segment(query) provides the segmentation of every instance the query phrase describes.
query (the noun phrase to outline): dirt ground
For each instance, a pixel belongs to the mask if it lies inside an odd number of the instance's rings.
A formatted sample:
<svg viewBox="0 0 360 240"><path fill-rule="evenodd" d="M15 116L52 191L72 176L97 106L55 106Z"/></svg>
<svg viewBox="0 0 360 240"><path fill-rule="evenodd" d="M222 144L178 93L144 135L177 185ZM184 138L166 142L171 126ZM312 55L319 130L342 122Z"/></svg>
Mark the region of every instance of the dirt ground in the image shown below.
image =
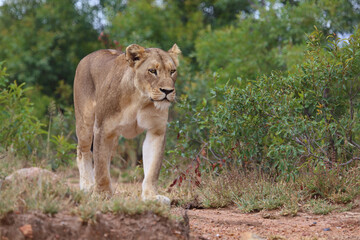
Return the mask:
<svg viewBox="0 0 360 240"><path fill-rule="evenodd" d="M353 240L360 239L360 208L356 209L350 212L336 213L324 216L305 213L300 213L295 217L288 217L280 216L277 211L248 214L241 213L234 207L222 209L198 209L186 210L189 221L190 229L186 224L166 219L151 213L135 216L104 214L98 213L96 217L96 223L83 223L78 217L67 214L57 214L54 218L41 213L28 213L24 214L10 213L0 220L0 240L40 239L112 239L160 239L241 239L245 240L266 239L274 240L279 239L299 239L310 240L331 239L335 240L349 239ZM173 208L172 213L183 216L185 210L180 208Z"/></svg>
<svg viewBox="0 0 360 240"><path fill-rule="evenodd" d="M307 213L298 213L298 216L292 217L288 217L280 216L278 211L271 211L247 214L241 213L234 207L222 209L193 209L187 211L190 225L190 235L191 239L270 239L305 239L303 240L328 239L341 240L343 239L360 240L360 208L355 209L350 212L336 213L325 215L315 215ZM173 209L173 213L178 213L184 210L177 209Z"/></svg>
<svg viewBox="0 0 360 240"><path fill-rule="evenodd" d="M268 211L256 213L241 213L235 206L221 209L196 209L186 210L182 208L172 206L171 213L183 217L185 221L175 221L149 213L134 216L97 213L95 223L85 223L77 216L72 215L64 210L52 217L44 214L35 212L27 213L9 213L0 220L0 240L47 239L90 239L152 239L156 240L169 239L235 239L250 240L261 239L278 240L282 239L317 240L327 239L334 240L360 240L360 198L357 198L354 203L355 208L350 211L325 215L316 215L305 212L300 212L294 217L281 216L279 211ZM140 196L141 184L115 184L115 192L121 196L134 195ZM78 187L78 183L72 183L68 184L73 187Z"/></svg>
<svg viewBox="0 0 360 240"><path fill-rule="evenodd" d="M44 240L76 240L121 239L140 239L144 240L173 239L188 239L189 235L188 226L183 223L169 220L151 213L134 216L107 214L96 214L96 223L83 223L78 217L67 214L56 214L53 218L43 214L34 212L24 214L10 213L1 219L0 226L0 240L21 240L25 239Z"/></svg>

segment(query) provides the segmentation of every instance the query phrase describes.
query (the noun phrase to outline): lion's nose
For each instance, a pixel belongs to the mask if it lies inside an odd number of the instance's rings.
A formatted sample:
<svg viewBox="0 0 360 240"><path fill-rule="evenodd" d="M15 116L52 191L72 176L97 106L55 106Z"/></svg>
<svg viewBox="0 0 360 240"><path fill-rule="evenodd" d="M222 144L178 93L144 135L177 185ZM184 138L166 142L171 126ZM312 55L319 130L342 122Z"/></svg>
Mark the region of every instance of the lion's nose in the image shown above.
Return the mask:
<svg viewBox="0 0 360 240"><path fill-rule="evenodd" d="M160 88L160 91L166 94L167 95L174 91L174 89L168 89Z"/></svg>

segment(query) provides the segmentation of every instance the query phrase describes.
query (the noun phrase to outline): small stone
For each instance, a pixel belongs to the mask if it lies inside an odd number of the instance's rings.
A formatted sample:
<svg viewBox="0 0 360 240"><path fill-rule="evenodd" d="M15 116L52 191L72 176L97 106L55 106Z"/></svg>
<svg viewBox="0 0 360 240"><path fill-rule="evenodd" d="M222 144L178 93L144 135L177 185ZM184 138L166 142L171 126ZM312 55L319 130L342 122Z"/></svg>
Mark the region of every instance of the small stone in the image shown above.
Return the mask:
<svg viewBox="0 0 360 240"><path fill-rule="evenodd" d="M25 237L32 238L33 238L33 233L32 226L29 224L25 224L27 225L24 225L21 227L19 229Z"/></svg>
<svg viewBox="0 0 360 240"><path fill-rule="evenodd" d="M331 229L329 228L324 228L323 231L331 231Z"/></svg>

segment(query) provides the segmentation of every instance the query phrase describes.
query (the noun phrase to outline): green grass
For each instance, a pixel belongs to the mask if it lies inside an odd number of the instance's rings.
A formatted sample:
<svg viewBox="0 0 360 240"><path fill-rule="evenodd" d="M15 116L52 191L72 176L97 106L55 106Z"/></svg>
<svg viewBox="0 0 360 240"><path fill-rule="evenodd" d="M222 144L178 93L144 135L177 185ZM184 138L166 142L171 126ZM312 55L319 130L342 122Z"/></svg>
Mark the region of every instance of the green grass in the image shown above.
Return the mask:
<svg viewBox="0 0 360 240"><path fill-rule="evenodd" d="M349 210L355 206L353 203L355 198L360 195L360 167L354 167L350 169L341 171L333 170L327 170L315 172L300 172L295 181L276 180L268 175L256 173L247 173L246 175L240 172L232 170L227 170L218 175L203 174L202 179L202 184L197 186L188 181L179 186L173 187L171 197L178 200L177 203L182 206L186 206L191 205L194 201L199 207L208 208L215 208L224 207L235 204L242 212L257 212L267 210L279 210L280 215L289 216L293 216L297 215L298 211L307 211L316 214L327 214L334 211L342 211Z"/></svg>
<svg viewBox="0 0 360 240"><path fill-rule="evenodd" d="M106 199L96 194L85 193L73 187L69 187L64 179L56 180L45 178L36 178L31 181L27 180L26 181L17 179L3 186L0 195L0 216L12 211L18 212L39 211L52 216L59 212L62 209L72 214L78 215L84 222L93 221L97 212L106 213L124 214L131 215L141 214L149 211L162 216L170 217L170 208L159 203L150 201L144 202L140 199L139 192L131 186L131 188L125 189L120 189L120 194L115 194L111 199Z"/></svg>
<svg viewBox="0 0 360 240"><path fill-rule="evenodd" d="M330 213L338 207L330 203L324 199L311 199L308 203L307 207L309 211L315 214L320 215L326 215Z"/></svg>
<svg viewBox="0 0 360 240"><path fill-rule="evenodd" d="M280 182L276 183L264 180L262 180L254 183L251 183L239 193L234 193L234 202L242 212L257 212L263 210L272 210L281 209L283 215L296 215L298 209L295 203L297 202L298 198L297 193L292 191L293 188L292 183Z"/></svg>

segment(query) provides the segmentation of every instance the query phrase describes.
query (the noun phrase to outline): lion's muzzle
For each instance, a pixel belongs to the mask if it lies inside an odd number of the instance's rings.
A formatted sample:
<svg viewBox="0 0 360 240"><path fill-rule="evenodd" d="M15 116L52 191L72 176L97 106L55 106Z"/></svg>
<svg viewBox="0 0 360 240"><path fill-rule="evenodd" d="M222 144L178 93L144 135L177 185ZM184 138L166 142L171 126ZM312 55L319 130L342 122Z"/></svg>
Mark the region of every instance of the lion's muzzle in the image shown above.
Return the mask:
<svg viewBox="0 0 360 240"><path fill-rule="evenodd" d="M155 102L173 102L175 99L175 89L170 87L164 88L165 87L156 89L154 89L151 94L150 99Z"/></svg>
<svg viewBox="0 0 360 240"><path fill-rule="evenodd" d="M167 95L173 92L174 90L175 89L170 89L160 88L160 91L164 93L166 94L164 95Z"/></svg>

